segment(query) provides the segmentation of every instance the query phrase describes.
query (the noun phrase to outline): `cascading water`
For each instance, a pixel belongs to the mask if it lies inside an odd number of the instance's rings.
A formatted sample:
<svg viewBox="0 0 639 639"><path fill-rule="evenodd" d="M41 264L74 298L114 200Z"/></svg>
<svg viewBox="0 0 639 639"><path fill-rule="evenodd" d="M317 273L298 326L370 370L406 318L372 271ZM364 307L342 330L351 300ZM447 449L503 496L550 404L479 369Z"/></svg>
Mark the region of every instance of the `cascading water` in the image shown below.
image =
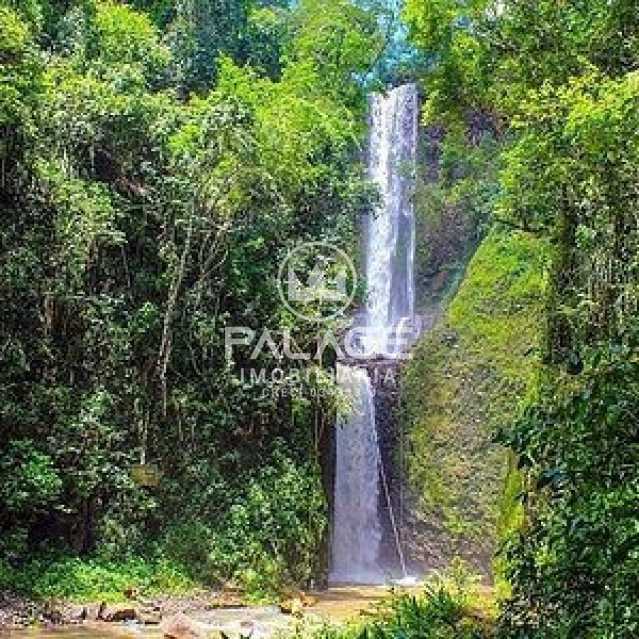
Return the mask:
<svg viewBox="0 0 639 639"><path fill-rule="evenodd" d="M383 574L378 564L378 556L382 533L378 512L379 490L379 453L375 422L374 391L366 369L338 365L337 374L338 382L351 403L348 415L339 418L336 436L334 535L332 546L332 571L330 577L332 581L341 582L376 583L383 580Z"/></svg>
<svg viewBox="0 0 639 639"><path fill-rule="evenodd" d="M416 157L418 99L415 85L403 85L384 95L371 96L370 138L368 171L380 191L380 202L374 216L368 221L366 229L366 278L368 289L366 316L368 331L367 345L373 354L393 355L392 340L398 328L412 321L414 313L414 272L415 233L411 186Z"/></svg>
<svg viewBox="0 0 639 639"><path fill-rule="evenodd" d="M365 269L368 292L364 321L367 333L362 346L368 355L393 357L396 334L412 323L414 312L413 266L415 246L414 216L411 201L411 183L416 157L418 102L416 86L404 85L383 94L377 94L370 97L369 175L379 188L381 203L365 227ZM338 365L338 381L351 403L348 414L339 418L337 426L333 525L330 582L380 583L384 581L384 571L379 561L382 533L379 505L381 491L380 476L385 478L379 449L375 413L375 393L367 368ZM388 485L384 485L386 500L390 499ZM398 542L397 549L403 568L403 560Z"/></svg>

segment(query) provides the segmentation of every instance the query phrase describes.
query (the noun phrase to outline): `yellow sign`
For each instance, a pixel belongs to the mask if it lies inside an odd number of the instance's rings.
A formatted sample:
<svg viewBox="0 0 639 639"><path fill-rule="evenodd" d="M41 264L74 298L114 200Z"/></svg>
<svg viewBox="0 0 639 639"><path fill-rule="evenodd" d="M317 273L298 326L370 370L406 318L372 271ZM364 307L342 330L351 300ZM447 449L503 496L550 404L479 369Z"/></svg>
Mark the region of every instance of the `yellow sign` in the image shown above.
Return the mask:
<svg viewBox="0 0 639 639"><path fill-rule="evenodd" d="M137 464L131 467L131 478L138 485L146 487L157 487L159 483L162 473L155 464Z"/></svg>

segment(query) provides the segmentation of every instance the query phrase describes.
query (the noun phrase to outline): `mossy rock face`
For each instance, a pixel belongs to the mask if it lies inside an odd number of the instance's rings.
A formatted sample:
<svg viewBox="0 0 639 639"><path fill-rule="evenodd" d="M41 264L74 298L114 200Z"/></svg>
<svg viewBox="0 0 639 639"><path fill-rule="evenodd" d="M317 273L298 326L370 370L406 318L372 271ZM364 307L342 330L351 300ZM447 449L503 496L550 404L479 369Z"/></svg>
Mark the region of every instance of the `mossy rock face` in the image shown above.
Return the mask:
<svg viewBox="0 0 639 639"><path fill-rule="evenodd" d="M498 531L515 519L513 497L504 498L504 489L510 464L505 451L492 442L492 435L500 425L509 423L519 411L523 400L532 389L538 368L545 250L540 241L526 234L492 231L479 247L456 294L438 326L421 340L403 374L402 397L410 450L408 465L410 483L417 500L414 525L416 532L413 553L421 554L420 563L433 567L445 565L455 556L464 557L480 570L488 573Z"/></svg>
<svg viewBox="0 0 639 639"><path fill-rule="evenodd" d="M413 201L414 205L416 240L415 268L416 302L418 312L429 311L433 304L448 300L457 288L470 258L487 230L494 211L496 196L499 190L499 154L503 144L497 136L494 123L479 114L470 114L464 125L444 127L433 125L421 127L418 154L419 160Z"/></svg>
<svg viewBox="0 0 639 639"><path fill-rule="evenodd" d="M437 127L426 127L421 130L418 171L414 199L415 230L416 234L415 277L417 307L419 312L429 311L434 302L440 302L455 285L463 270L476 243L478 221L470 207L451 198L451 190L442 182L441 167L445 136L444 130Z"/></svg>

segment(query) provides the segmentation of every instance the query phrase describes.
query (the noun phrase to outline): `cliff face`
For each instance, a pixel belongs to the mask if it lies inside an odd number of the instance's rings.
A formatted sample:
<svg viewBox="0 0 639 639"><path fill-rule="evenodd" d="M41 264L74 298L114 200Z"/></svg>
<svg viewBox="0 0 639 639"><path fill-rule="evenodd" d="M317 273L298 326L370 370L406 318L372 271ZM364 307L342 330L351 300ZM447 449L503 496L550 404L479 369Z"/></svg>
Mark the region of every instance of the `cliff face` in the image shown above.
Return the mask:
<svg viewBox="0 0 639 639"><path fill-rule="evenodd" d="M372 360L366 364L374 391L377 435L383 468L378 499L381 529L380 565L388 574L401 575L395 532L400 536L409 575L447 567L457 556L469 562L475 570L489 576L496 543L502 531L516 523L518 516L515 500L518 479L504 450L492 442L493 431L515 418L522 400L532 388L538 366L545 246L529 234L489 228L491 198L484 198L495 176L490 135L483 148L481 136L461 143L471 145L469 153L479 170L469 174L468 168L451 162L449 143L440 129L422 129L415 204L416 226L416 306L424 333L407 361Z"/></svg>
<svg viewBox="0 0 639 639"><path fill-rule="evenodd" d="M462 557L483 574L489 575L495 546L501 531L518 519L512 493L516 493L517 478L503 449L492 443L492 435L499 426L510 422L516 416L522 399L531 390L538 366L545 248L540 241L527 234L490 228L492 195L496 174L494 159L495 139L488 125L474 118L451 152L451 135L433 128L422 131L422 150L416 195L418 307L433 326L415 346L411 360L401 369L400 384L401 425L395 427L402 432L405 476L403 507L404 535L409 563L426 569L445 567L454 557Z"/></svg>

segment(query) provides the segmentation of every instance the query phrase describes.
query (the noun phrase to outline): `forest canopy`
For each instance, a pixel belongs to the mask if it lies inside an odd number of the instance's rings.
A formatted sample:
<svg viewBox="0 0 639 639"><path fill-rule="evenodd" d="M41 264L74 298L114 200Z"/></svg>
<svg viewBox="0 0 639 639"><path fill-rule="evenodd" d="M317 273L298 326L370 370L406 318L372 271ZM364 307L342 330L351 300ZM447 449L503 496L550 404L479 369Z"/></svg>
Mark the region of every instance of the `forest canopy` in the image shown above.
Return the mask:
<svg viewBox="0 0 639 639"><path fill-rule="evenodd" d="M414 400L408 418L449 435L426 395L440 388L450 415L459 399L445 390L467 383L448 334L463 329L470 362L482 375L496 363L513 391L482 413L481 392L471 395L510 461L503 493L513 502L495 541L497 578L502 594L494 632L507 639L637 637L639 619L636 589L639 572L639 354L639 11L635 0L468 0L359 1L351 0L0 0L0 376L0 588L38 598L119 594L132 580L159 591L234 583L259 600L326 573L329 511L326 490L326 441L345 400L329 373L336 356L330 349L314 362L298 393L283 393L273 378L260 394L237 372L251 357L251 347L225 351L225 327L291 329L300 348L310 346L317 327L296 317L277 295L278 270L289 250L301 242L327 242L359 258L361 221L379 201L364 166L368 93L411 80L421 93L420 151L415 202L428 210L421 227L459 236L454 258L437 265L437 243L422 249L419 275L429 286L436 270L455 274L437 303L451 310L436 327L437 353L425 338L414 351L417 362L407 377ZM375 631L391 636L454 636L430 634L432 605L404 604ZM256 364L296 372L300 364L262 351ZM417 478L451 477L431 471L424 456L412 471ZM533 322L530 343L512 332ZM426 451L433 440L419 433L414 438ZM339 333L348 321L337 317L329 326ZM443 597L457 622L462 613Z"/></svg>
<svg viewBox="0 0 639 639"><path fill-rule="evenodd" d="M1 236L2 355L0 420L1 552L9 572L34 555L91 555L108 561L141 556L178 562L187 579L215 583L234 577L258 593L308 579L319 564L317 550L326 528L326 508L320 480L318 438L334 412L332 395L285 397L251 391L224 359L224 326L290 326L294 320L275 295L278 264L291 246L306 239L323 239L349 248L358 217L368 208L372 193L357 162L364 124L365 88L361 81L383 46L375 15L346 1L305 1L292 8L276 2L179 2L4 2L0 8L2 206L5 221ZM137 464L153 465L163 480L157 490L136 484L130 469ZM301 344L310 328L298 327Z"/></svg>
<svg viewBox="0 0 639 639"><path fill-rule="evenodd" d="M639 615L633 588L638 572L636 440L637 430L639 247L637 168L639 93L639 13L635 2L627 0L581 2L523 1L459 3L447 0L407 0L403 11L413 42L435 60L423 79L426 97L424 116L428 123L444 123L451 136L479 112L491 120L500 143L499 168L491 209L492 222L503 229L538 237L549 249L539 377L517 420L502 423L498 438L515 453L521 481L521 520L505 539L502 556L510 592L502 608L500 631L507 637L630 637L636 634Z"/></svg>

